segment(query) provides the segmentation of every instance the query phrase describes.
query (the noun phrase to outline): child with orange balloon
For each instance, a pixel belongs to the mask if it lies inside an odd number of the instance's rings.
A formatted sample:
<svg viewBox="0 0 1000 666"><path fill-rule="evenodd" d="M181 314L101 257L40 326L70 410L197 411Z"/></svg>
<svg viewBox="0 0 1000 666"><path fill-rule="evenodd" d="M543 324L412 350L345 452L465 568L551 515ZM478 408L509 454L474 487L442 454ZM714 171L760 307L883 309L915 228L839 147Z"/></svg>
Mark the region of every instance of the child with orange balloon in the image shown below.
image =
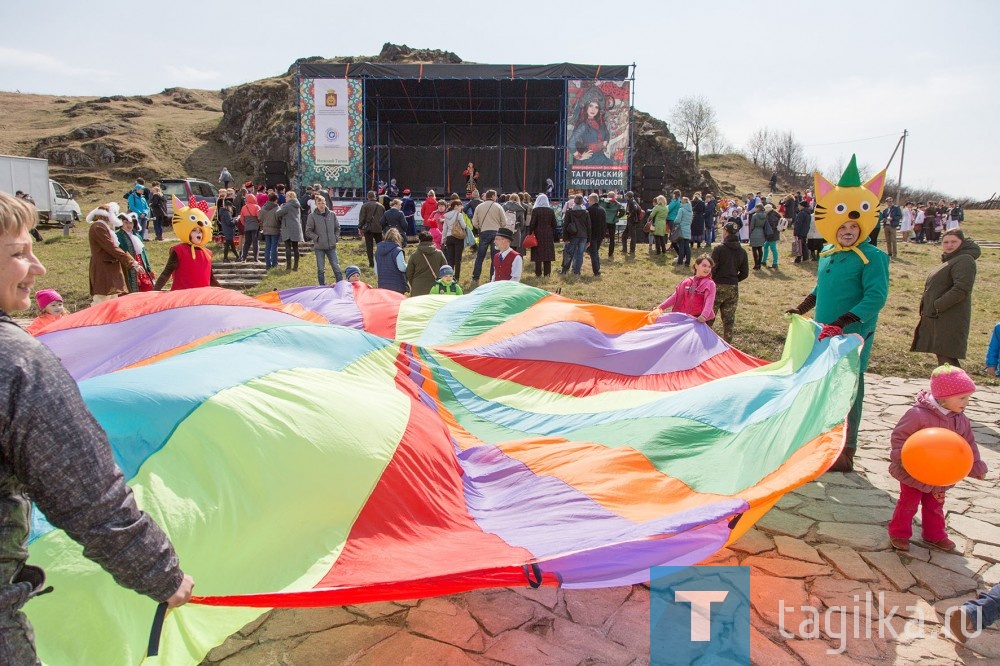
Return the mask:
<svg viewBox="0 0 1000 666"><path fill-rule="evenodd" d="M912 522L918 508L922 509L922 539L925 544L944 551L953 551L956 545L946 534L943 504L946 491L967 475L982 480L988 469L981 459L969 418L963 413L977 387L961 368L945 364L934 370L930 382L930 391L920 391L914 405L900 419L891 435L890 474L900 482L900 495L888 528L891 544L896 550L907 551L912 533Z"/></svg>

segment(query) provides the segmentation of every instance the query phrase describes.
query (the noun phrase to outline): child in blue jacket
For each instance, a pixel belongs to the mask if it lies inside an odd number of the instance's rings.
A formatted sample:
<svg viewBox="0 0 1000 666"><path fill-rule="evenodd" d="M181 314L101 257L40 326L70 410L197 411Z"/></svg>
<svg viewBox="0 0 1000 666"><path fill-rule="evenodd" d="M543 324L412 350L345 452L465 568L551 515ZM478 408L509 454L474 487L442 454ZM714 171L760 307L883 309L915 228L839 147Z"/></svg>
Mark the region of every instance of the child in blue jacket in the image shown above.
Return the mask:
<svg viewBox="0 0 1000 666"><path fill-rule="evenodd" d="M998 371L998 363L1000 363L1000 322L995 326L988 348L986 358L986 374L990 376L996 376L1000 375L1000 371Z"/></svg>

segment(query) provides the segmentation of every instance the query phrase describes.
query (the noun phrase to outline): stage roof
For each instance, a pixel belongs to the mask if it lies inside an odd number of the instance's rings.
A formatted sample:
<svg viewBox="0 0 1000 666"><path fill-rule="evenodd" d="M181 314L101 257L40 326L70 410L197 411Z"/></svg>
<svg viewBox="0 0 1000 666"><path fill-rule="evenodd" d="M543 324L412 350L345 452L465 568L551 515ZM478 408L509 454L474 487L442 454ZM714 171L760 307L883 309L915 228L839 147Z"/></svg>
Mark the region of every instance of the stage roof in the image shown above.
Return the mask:
<svg viewBox="0 0 1000 666"><path fill-rule="evenodd" d="M630 65L586 65L567 63L540 65L446 64L405 64L364 62L331 64L311 63L299 63L298 68L299 76L305 78L357 78L380 79L494 79L498 80L525 79L598 79L621 80L630 78Z"/></svg>

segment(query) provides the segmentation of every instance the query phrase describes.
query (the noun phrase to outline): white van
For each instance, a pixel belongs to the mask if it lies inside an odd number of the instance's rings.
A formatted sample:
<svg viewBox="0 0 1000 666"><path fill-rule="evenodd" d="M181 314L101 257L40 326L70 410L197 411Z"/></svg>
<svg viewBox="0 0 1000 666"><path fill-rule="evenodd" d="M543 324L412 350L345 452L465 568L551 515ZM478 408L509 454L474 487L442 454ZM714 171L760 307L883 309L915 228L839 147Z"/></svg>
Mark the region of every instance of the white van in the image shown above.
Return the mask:
<svg viewBox="0 0 1000 666"><path fill-rule="evenodd" d="M81 212L79 205L61 184L48 178L48 162L43 159L0 155L0 190L13 195L21 191L31 196L43 220L53 222L71 222L80 220Z"/></svg>

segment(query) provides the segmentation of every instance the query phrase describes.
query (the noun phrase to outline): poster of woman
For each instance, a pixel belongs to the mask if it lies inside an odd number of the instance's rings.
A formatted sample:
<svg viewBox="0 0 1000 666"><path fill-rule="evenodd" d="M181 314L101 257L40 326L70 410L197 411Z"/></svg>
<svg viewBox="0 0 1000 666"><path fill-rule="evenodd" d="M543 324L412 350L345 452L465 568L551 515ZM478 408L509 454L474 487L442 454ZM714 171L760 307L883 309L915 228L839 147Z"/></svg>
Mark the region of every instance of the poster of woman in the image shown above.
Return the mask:
<svg viewBox="0 0 1000 666"><path fill-rule="evenodd" d="M630 99L629 81L583 81L575 80L569 82L568 107L568 137L567 150L570 156L566 162L570 165L569 188L590 190L603 189L624 189L627 184L629 153Z"/></svg>

